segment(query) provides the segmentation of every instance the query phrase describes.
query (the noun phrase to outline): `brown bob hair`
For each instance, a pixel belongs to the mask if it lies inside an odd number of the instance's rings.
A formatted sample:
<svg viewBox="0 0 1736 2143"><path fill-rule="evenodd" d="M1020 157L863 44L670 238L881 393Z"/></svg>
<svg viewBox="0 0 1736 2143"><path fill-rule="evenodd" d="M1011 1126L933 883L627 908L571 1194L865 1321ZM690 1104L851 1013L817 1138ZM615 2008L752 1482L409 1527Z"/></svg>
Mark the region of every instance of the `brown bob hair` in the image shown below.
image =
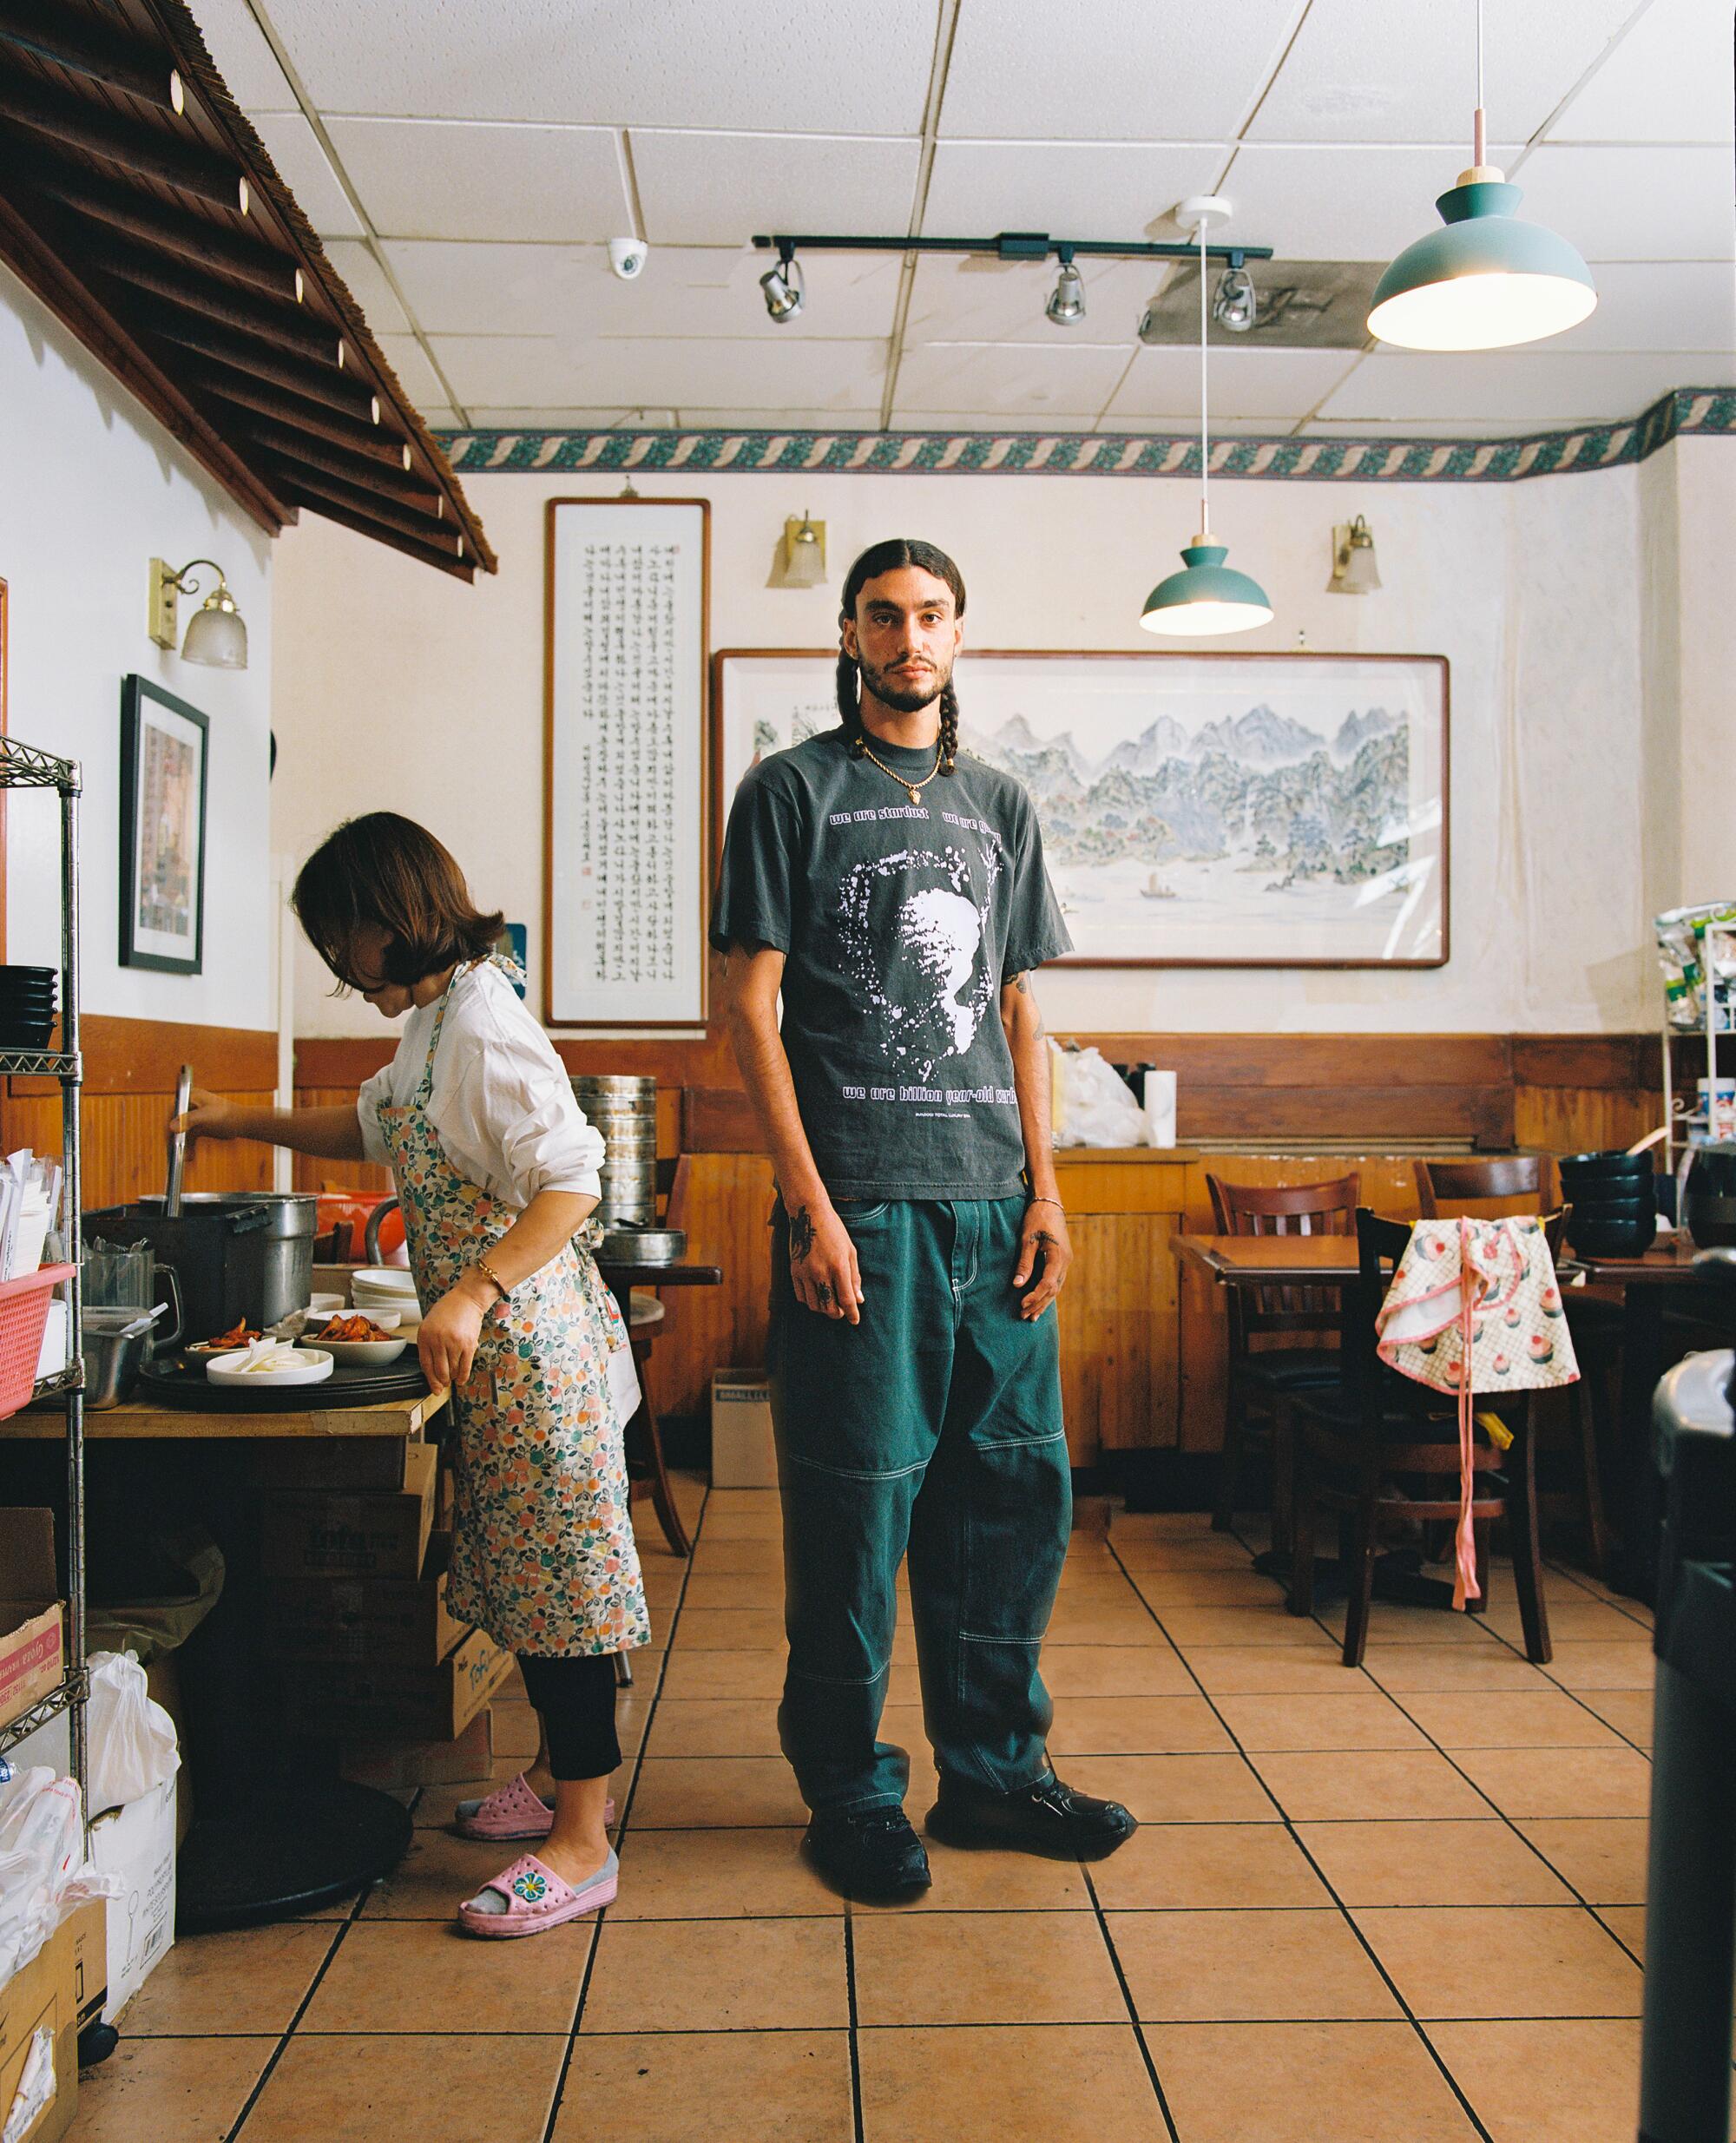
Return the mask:
<svg viewBox="0 0 1736 2143"><path fill-rule="evenodd" d="M378 811L342 824L301 866L292 896L292 906L311 943L344 987L357 987L348 963L357 928L378 924L390 935L383 962L384 979L405 988L462 961L483 958L494 949L503 930L503 915L480 911L473 904L461 868L445 846L424 827L396 813Z"/></svg>

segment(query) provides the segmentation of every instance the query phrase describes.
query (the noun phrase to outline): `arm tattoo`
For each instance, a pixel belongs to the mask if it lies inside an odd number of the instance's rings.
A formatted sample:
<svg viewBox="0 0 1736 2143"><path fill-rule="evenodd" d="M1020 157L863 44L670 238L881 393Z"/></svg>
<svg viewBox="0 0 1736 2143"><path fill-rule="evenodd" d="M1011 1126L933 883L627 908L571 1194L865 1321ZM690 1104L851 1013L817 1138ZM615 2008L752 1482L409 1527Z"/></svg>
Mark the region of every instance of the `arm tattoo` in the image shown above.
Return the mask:
<svg viewBox="0 0 1736 2143"><path fill-rule="evenodd" d="M815 1230L808 1208L804 1205L789 1216L790 1255L792 1263L799 1265L806 1260L813 1247Z"/></svg>
<svg viewBox="0 0 1736 2143"><path fill-rule="evenodd" d="M1029 976L1028 972L1022 972L1014 977L1014 987L1023 995L1029 995Z"/></svg>

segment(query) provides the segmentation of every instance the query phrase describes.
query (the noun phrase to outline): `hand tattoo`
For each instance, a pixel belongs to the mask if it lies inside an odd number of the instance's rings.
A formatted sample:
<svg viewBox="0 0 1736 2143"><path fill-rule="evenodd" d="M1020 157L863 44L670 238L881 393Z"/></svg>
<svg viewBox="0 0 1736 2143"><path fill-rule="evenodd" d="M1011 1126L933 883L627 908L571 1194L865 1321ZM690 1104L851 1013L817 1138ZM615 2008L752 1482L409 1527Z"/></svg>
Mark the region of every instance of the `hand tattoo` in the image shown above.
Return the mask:
<svg viewBox="0 0 1736 2143"><path fill-rule="evenodd" d="M790 1255L792 1265L799 1265L805 1261L812 1250L815 1235L814 1226L808 1209L805 1205L789 1216Z"/></svg>
<svg viewBox="0 0 1736 2143"><path fill-rule="evenodd" d="M823 1310L832 1306L833 1300L833 1290L829 1283L822 1282L818 1284L816 1290L819 1307Z"/></svg>

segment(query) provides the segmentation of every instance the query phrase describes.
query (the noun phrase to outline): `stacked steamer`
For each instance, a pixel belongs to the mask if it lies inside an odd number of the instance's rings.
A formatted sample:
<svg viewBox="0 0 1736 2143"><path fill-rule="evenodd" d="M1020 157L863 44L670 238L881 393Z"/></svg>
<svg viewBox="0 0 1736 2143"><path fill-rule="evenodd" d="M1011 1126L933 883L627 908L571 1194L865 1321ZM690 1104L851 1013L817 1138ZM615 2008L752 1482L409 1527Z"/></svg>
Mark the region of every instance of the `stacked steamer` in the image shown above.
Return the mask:
<svg viewBox="0 0 1736 2143"><path fill-rule="evenodd" d="M328 1447L283 1446L264 1505L262 1560L266 1592L266 1649L279 1663L283 1724L295 1737L340 1745L342 1775L358 1783L390 1788L487 1779L493 1758L489 1699L512 1672L513 1658L482 1632L455 1620L445 1606L450 1532L436 1523L442 1488L438 1448L418 1439L333 1439Z"/></svg>
<svg viewBox="0 0 1736 2143"><path fill-rule="evenodd" d="M657 1223L657 1089L655 1077L592 1075L575 1077L571 1082L580 1109L605 1141L606 1155L601 1172L601 1198L596 1214L607 1232L655 1229Z"/></svg>

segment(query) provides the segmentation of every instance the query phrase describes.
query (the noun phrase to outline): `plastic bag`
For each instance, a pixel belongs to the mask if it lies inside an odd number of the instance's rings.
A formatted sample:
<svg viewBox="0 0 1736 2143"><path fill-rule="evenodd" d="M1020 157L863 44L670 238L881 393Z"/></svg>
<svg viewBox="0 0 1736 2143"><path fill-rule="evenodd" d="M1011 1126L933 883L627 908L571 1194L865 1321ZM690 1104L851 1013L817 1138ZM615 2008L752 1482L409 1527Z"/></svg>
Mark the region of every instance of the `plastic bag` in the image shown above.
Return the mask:
<svg viewBox="0 0 1736 2143"><path fill-rule="evenodd" d="M1122 1147L1150 1144L1151 1132L1146 1115L1121 1077L1095 1047L1078 1051L1063 1051L1051 1042L1052 1104L1052 1138L1055 1147Z"/></svg>
<svg viewBox="0 0 1736 2143"><path fill-rule="evenodd" d="M181 1764L175 1730L168 1712L148 1696L146 1672L130 1653L97 1653L89 1657L90 1694L88 1718L89 1756L90 1805L95 1814L132 1802L173 1777Z"/></svg>
<svg viewBox="0 0 1736 2143"><path fill-rule="evenodd" d="M48 1766L33 1766L0 1784L0 1982L9 1977L34 1957L67 1911L89 1898L119 1894L118 1880L98 1873L85 1862L82 1804L76 1780L57 1777Z"/></svg>

